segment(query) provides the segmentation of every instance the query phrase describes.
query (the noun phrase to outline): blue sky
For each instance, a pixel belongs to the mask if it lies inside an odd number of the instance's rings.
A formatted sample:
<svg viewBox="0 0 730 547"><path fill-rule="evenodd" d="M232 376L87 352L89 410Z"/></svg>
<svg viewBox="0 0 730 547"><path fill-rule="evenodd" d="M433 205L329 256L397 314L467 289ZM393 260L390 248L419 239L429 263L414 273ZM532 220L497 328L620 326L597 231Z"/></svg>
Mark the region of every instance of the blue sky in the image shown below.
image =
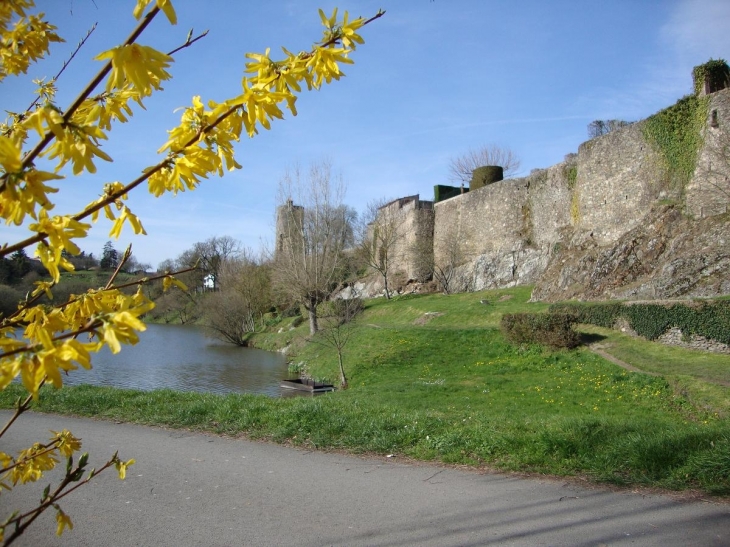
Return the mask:
<svg viewBox="0 0 730 547"><path fill-rule="evenodd" d="M288 166L329 159L348 184L346 203L361 211L369 200L418 194L432 200L434 184L448 184L448 163L452 157L488 143L508 147L522 159L521 175L559 162L587 139L586 126L594 119L641 120L691 92L691 68L712 58L730 57L730 3L725 0L512 0L349 0L240 2L229 0L173 0L180 20L175 28L159 16L138 42L167 51L182 43L190 29L211 31L205 39L177 54L165 91L153 96L128 124L117 126L104 149L116 160L110 164L99 162L97 175L63 180L55 212L72 213L96 197L106 181L130 181L146 166L158 162L156 151L180 117L174 109L189 105L193 94L219 101L239 93L246 52L278 51L282 45L293 51L305 50L322 35L317 8L348 10L351 15L369 17L382 8L387 14L361 31L366 43L353 54L354 65L345 67L347 77L317 92L304 92L297 104L299 115L277 122L253 139L243 138L236 151L243 169L205 181L197 191L155 199L141 189L131 196L129 207L140 217L149 235L133 236L127 227L115 245L119 250L131 242L137 259L155 265L212 236L229 235L255 250L272 238L278 181ZM124 39L134 25L132 0L36 0L67 42L56 46L50 60L34 67L27 78L8 79L0 88L3 110L22 110L30 101L34 77L51 76L90 26L98 21L98 28L59 83L58 103L65 107L100 64L90 58ZM80 247L99 256L111 225L101 220ZM24 232L0 225L0 241L15 242Z"/></svg>

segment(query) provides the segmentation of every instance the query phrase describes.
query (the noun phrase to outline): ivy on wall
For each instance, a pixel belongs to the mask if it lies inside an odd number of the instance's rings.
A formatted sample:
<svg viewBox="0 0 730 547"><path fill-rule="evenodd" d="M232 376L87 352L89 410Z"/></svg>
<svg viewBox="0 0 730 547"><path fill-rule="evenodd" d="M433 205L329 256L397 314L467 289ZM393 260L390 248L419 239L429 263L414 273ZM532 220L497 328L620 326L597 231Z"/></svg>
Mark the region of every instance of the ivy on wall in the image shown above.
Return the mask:
<svg viewBox="0 0 730 547"><path fill-rule="evenodd" d="M575 227L581 220L580 207L580 199L579 192L577 187L573 187L571 196L570 213L572 223Z"/></svg>
<svg viewBox="0 0 730 547"><path fill-rule="evenodd" d="M702 132L707 120L709 105L709 98L705 96L688 95L681 99L674 105L651 116L642 125L642 131L644 138L660 155L667 171L669 187L683 196L687 184L691 179L694 173L697 161L698 153L703 143Z"/></svg>
<svg viewBox="0 0 730 547"><path fill-rule="evenodd" d="M730 300L720 300L691 306L682 304L667 306L656 304L638 304L626 305L619 303L571 304L554 304L549 309L550 313L571 314L575 316L577 322L591 324L611 329L619 318L625 319L636 333L650 340L654 340L673 327L679 328L685 337L697 335L726 344L730 344Z"/></svg>
<svg viewBox="0 0 730 547"><path fill-rule="evenodd" d="M713 92L730 86L730 68L724 59L711 59L706 63L693 68L693 73L694 91L696 95L702 94L706 82L709 87L709 91Z"/></svg>
<svg viewBox="0 0 730 547"><path fill-rule="evenodd" d="M578 168L576 164L566 164L564 167L564 175L567 181L568 188L572 190L575 186L578 172Z"/></svg>

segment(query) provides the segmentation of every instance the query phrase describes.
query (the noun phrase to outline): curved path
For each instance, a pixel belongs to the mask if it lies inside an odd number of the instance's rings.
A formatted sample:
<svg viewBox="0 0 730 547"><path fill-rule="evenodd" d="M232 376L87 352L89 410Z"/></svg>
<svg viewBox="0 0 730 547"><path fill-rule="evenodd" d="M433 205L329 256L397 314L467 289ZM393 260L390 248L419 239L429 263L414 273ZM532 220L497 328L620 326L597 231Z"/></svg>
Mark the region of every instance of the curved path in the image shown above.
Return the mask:
<svg viewBox="0 0 730 547"><path fill-rule="evenodd" d="M58 545L91 546L283 546L358 545L367 546L587 545L695 546L730 545L730 505L699 501L680 501L661 495L611 491L552 480L533 479L398 462L397 458L363 458L304 450L184 431L37 414L25 414L0 442L0 450L13 451L47 435L47 431L66 427L84 439L84 449L91 453L91 463L98 466L117 449L124 460L134 456L138 463L130 468L126 481L119 481L111 469L61 502L63 508L74 520L75 528L56 538L54 514L45 514L16 544L35 547ZM26 487L0 497L0 516L5 517L11 504L31 503L43 486L33 488ZM0 410L0 419L4 423L10 413Z"/></svg>

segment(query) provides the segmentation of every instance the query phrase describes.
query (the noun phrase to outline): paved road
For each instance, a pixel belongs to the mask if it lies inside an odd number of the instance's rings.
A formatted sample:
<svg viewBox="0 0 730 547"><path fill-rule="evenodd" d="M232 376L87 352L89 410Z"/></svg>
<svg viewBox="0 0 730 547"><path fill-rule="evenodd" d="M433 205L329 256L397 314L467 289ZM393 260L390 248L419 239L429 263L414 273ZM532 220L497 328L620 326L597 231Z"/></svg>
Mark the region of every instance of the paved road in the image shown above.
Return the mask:
<svg viewBox="0 0 730 547"><path fill-rule="evenodd" d="M524 546L553 545L730 546L730 506L704 502L680 502L665 496L589 489L560 481L524 479L506 475L478 473L434 466L399 463L397 458L362 458L308 451L189 432L26 413L0 443L3 451L30 445L31 438L67 426L82 439L96 466L117 449L122 457L138 459L123 483L108 471L62 502L77 526L57 540L53 515L46 515L20 540L20 545L39 547L49 545L100 546L262 546L275 545L462 546L495 545ZM15 494L0 497L0 514L6 515ZM3 424L9 413L0 410Z"/></svg>

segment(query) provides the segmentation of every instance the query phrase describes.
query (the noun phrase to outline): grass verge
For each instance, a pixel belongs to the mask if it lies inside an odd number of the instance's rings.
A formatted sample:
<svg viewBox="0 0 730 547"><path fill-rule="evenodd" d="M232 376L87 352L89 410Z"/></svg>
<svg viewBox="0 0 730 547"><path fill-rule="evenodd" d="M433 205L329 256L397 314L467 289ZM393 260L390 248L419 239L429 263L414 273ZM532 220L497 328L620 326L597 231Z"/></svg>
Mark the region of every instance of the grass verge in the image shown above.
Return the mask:
<svg viewBox="0 0 730 547"><path fill-rule="evenodd" d="M455 295L430 295L371 301L356 323L352 339L345 349L345 364L351 389L313 398L273 399L261 396L235 395L222 396L168 391L141 392L84 386L44 391L37 410L217 432L322 448L383 454L400 454L417 459L557 475L585 475L598 482L680 489L695 488L714 495L730 495L730 419L714 401L728 400L729 389L708 380L706 366L694 377L692 358L685 362L679 375L669 359L666 371L654 362L655 376L627 371L584 349L550 352L536 346L514 347L506 342L497 328L502 314L546 309L545 305L528 303L529 289L519 289ZM338 379L336 352L318 344L302 344L307 324L261 336L268 347L295 344L297 357L314 377L331 380ZM15 385L0 394L0 405L7 408L21 391ZM621 346L612 333L599 334L613 351ZM716 364L721 369L730 359L723 357Z"/></svg>

